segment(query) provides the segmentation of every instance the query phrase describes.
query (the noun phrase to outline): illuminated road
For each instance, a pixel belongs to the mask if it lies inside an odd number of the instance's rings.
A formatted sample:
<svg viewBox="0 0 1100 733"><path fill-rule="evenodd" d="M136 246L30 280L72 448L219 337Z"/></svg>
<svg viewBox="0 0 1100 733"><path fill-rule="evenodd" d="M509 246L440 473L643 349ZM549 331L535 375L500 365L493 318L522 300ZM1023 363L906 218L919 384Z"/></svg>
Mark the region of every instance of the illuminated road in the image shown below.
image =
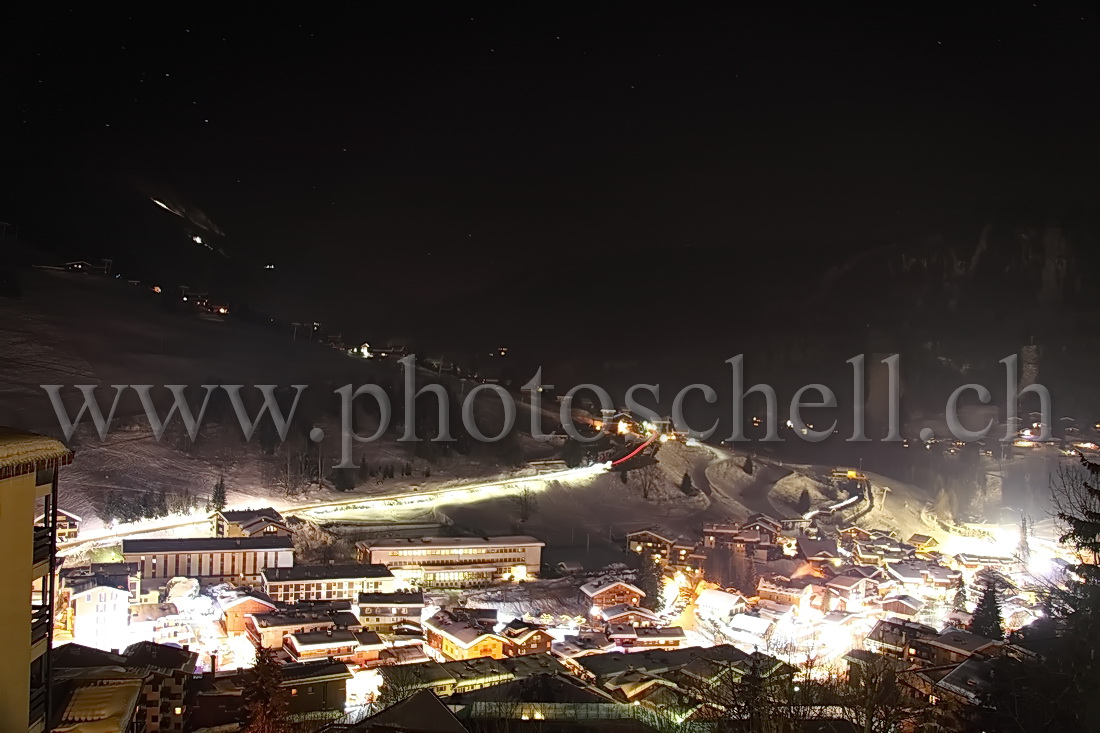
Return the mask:
<svg viewBox="0 0 1100 733"><path fill-rule="evenodd" d="M488 481L431 489L419 490L413 487L399 493L376 495L287 507L279 511L285 516L301 516L318 521L326 514L338 515L343 510L383 510L397 507L430 506L475 501L509 494L527 486L539 491L552 481L566 482L589 479L608 471L610 464L595 465L526 476L516 476ZM187 527L210 526L210 515L197 516L193 515L185 519L160 523L149 523L145 526L118 529L80 538L74 541L59 544L59 554L69 554L89 544L115 542L122 539ZM338 516L328 518L338 522Z"/></svg>

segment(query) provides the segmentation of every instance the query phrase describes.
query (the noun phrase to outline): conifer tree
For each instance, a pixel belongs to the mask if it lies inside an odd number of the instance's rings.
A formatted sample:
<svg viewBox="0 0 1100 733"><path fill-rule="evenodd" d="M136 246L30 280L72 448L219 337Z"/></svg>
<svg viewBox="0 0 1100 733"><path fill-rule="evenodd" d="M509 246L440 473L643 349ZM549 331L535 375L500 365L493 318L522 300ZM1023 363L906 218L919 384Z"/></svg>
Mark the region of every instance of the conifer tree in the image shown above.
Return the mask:
<svg viewBox="0 0 1100 733"><path fill-rule="evenodd" d="M282 677L282 669L275 656L274 650L257 645L255 663L243 687L242 694L248 714L248 722L245 733L292 733L288 718L288 704L286 688L281 687Z"/></svg>
<svg viewBox="0 0 1100 733"><path fill-rule="evenodd" d="M226 489L224 480L224 476L219 476L218 480L214 486L211 498L211 506L214 511L220 511L224 510L227 504Z"/></svg>
<svg viewBox="0 0 1100 733"><path fill-rule="evenodd" d="M952 609L965 612L967 604L967 595L965 582L961 575L954 586L955 592L952 598Z"/></svg>
<svg viewBox="0 0 1100 733"><path fill-rule="evenodd" d="M969 630L973 633L989 639L999 640L1004 638L1004 631L996 580L990 576L986 576L977 605L975 609Z"/></svg>
<svg viewBox="0 0 1100 733"><path fill-rule="evenodd" d="M681 480L680 487L681 491L686 495L691 496L695 494L695 491L691 477L689 473L685 472Z"/></svg>

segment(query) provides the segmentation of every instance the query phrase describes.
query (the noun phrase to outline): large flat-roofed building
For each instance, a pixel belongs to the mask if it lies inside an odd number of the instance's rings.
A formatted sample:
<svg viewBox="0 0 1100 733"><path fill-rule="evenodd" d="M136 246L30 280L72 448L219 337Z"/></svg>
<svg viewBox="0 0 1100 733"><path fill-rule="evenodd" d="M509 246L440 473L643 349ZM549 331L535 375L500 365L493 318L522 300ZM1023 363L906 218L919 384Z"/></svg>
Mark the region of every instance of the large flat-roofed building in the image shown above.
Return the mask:
<svg viewBox="0 0 1100 733"><path fill-rule="evenodd" d="M33 434L0 427L0 556L0 577L6 590L18 595L0 606L0 642L4 651L4 661L0 668L0 731L40 733L46 729L51 700L51 674L49 649L52 644L53 610L55 606L58 469L72 461L72 453L58 441ZM29 592L29 597L18 597L23 592Z"/></svg>
<svg viewBox="0 0 1100 733"><path fill-rule="evenodd" d="M360 593L391 593L396 590L397 582L393 574L385 565L371 564L329 565L267 568L261 572L262 591L277 602L294 603L301 601L356 600Z"/></svg>
<svg viewBox="0 0 1100 733"><path fill-rule="evenodd" d="M501 536L497 537L431 537L361 541L356 544L359 561L387 566L398 580L415 587L440 588L476 587L502 581L520 581L538 576L544 542L529 536Z"/></svg>
<svg viewBox="0 0 1100 733"><path fill-rule="evenodd" d="M206 583L238 582L260 583L264 568L292 567L294 555L292 538L283 536L256 536L229 538L144 539L123 540L122 551L126 563L137 563L143 590L164 586L169 579L179 576L197 578Z"/></svg>

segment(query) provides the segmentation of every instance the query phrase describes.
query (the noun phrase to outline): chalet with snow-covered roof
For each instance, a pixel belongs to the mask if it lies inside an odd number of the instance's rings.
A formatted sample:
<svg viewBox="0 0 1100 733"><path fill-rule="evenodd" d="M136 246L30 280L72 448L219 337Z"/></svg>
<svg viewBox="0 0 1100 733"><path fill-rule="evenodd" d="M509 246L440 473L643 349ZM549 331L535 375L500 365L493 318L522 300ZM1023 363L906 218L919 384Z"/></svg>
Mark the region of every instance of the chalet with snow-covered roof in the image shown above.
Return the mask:
<svg viewBox="0 0 1100 733"><path fill-rule="evenodd" d="M582 600L590 606L597 613L604 608L622 604L627 604L637 606L646 595L640 588L624 581L612 578L605 578L591 581L582 585L580 589Z"/></svg>
<svg viewBox="0 0 1100 733"><path fill-rule="evenodd" d="M358 618L348 609L326 608L319 610L302 607L302 609L250 614L246 616L246 632L252 642L265 648L278 649L282 647L284 638L289 634L310 631L342 630L359 631L363 630Z"/></svg>
<svg viewBox="0 0 1100 733"><path fill-rule="evenodd" d="M823 579L812 576L804 576L796 578L790 578L772 573L761 575L758 582L757 595L760 599L784 605L793 607L800 612L804 612L814 608L820 609L826 593Z"/></svg>
<svg viewBox="0 0 1100 733"><path fill-rule="evenodd" d="M902 618L913 619L924 607L925 603L921 600L908 595L896 595L881 599L880 604L881 608L886 614Z"/></svg>
<svg viewBox="0 0 1100 733"><path fill-rule="evenodd" d="M642 649L677 649L684 645L687 639L681 627L637 627L630 624L609 624L607 634L608 639L625 650Z"/></svg>
<svg viewBox="0 0 1100 733"><path fill-rule="evenodd" d="M916 552L924 554L938 550L939 544L937 540L932 536L921 534L914 534L907 540L906 544L913 546Z"/></svg>
<svg viewBox="0 0 1100 733"><path fill-rule="evenodd" d="M619 604L601 610L599 618L605 625L620 624L629 624L637 626L657 626L660 622L659 617L649 610L628 604Z"/></svg>
<svg viewBox="0 0 1100 733"><path fill-rule="evenodd" d="M376 632L368 631L356 631L336 629L294 632L285 636L283 649L293 662L310 662L330 659L350 664L362 665L377 661L380 654L386 647Z"/></svg>
<svg viewBox="0 0 1100 733"><path fill-rule="evenodd" d="M246 617L251 614L271 613L279 610L275 602L262 592L249 589L240 589L234 588L218 595L215 599L217 606L221 609L223 617L222 622L227 636L239 636L246 633Z"/></svg>
<svg viewBox="0 0 1100 733"><path fill-rule="evenodd" d="M658 556L667 562L673 557L674 551L685 550L684 555L696 545L677 533L658 527L628 533L626 537L628 549L632 552L646 556Z"/></svg>
<svg viewBox="0 0 1100 733"><path fill-rule="evenodd" d="M846 540L854 542L861 541L869 541L872 536L870 531L855 525L851 525L843 527L839 531L840 537Z"/></svg>
<svg viewBox="0 0 1100 733"><path fill-rule="evenodd" d="M939 635L914 641L911 645L919 658L926 663L933 666L959 664L976 654L987 656L998 656L1004 642L992 640L970 632L955 628L947 628Z"/></svg>
<svg viewBox="0 0 1100 733"><path fill-rule="evenodd" d="M801 558L812 564L826 564L835 566L839 565L842 559L834 539L821 539L797 538L796 543L796 556Z"/></svg>
<svg viewBox="0 0 1100 733"><path fill-rule="evenodd" d="M877 583L867 578L848 575L838 575L826 581L825 585L830 597L829 607L833 609L853 613L863 610L865 602L870 598L877 598Z"/></svg>
<svg viewBox="0 0 1100 733"><path fill-rule="evenodd" d="M774 544L778 535L782 532L783 526L780 521L764 513L755 513L750 515L742 527L748 530L757 530L761 533L767 544Z"/></svg>
<svg viewBox="0 0 1100 733"><path fill-rule="evenodd" d="M56 509L57 527L57 542L60 543L69 541L76 538L81 524L83 520L78 516L70 512L59 509ZM35 526L44 526L45 514L35 517Z"/></svg>
<svg viewBox="0 0 1100 733"><path fill-rule="evenodd" d="M213 518L214 534L218 537L286 536L293 535L281 513L270 507L257 509L235 510L223 510L216 512Z"/></svg>
<svg viewBox="0 0 1100 733"><path fill-rule="evenodd" d="M916 652L911 650L913 640L932 638L939 635L936 629L929 626L901 619L894 618L879 620L865 639L865 646L869 651L900 659L909 659Z"/></svg>

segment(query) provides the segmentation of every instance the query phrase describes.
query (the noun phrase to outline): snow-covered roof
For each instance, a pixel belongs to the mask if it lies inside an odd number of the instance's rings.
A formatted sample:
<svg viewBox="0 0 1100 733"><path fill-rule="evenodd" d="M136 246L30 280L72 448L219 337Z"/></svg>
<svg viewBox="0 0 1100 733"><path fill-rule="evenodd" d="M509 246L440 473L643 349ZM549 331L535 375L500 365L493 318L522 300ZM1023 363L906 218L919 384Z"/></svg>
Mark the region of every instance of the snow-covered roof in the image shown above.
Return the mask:
<svg viewBox="0 0 1100 733"><path fill-rule="evenodd" d="M759 636L763 636L771 626L773 622L769 619L745 614L736 614L726 624L732 629L743 631Z"/></svg>
<svg viewBox="0 0 1100 733"><path fill-rule="evenodd" d="M705 607L709 609L728 612L734 608L744 605L745 601L743 596L715 589L705 589L699 593L696 601L696 605Z"/></svg>
<svg viewBox="0 0 1100 733"><path fill-rule="evenodd" d="M624 581L613 578L604 578L591 581L581 586L580 591L590 598L610 588L620 585L642 597L646 595L644 591L633 585Z"/></svg>
<svg viewBox="0 0 1100 733"><path fill-rule="evenodd" d="M59 721L61 729L75 733L122 733L129 730L137 708L144 681L140 676L116 672L111 679L86 678L77 680Z"/></svg>
<svg viewBox="0 0 1100 733"><path fill-rule="evenodd" d="M616 618L630 614L634 614L652 620L658 620L658 617L649 610L623 603L615 605L602 610L601 617L606 621L610 621Z"/></svg>
<svg viewBox="0 0 1100 733"><path fill-rule="evenodd" d="M5 427L0 428L0 477L5 478L24 474L37 469L66 464L71 462L72 452L57 440L36 434Z"/></svg>

